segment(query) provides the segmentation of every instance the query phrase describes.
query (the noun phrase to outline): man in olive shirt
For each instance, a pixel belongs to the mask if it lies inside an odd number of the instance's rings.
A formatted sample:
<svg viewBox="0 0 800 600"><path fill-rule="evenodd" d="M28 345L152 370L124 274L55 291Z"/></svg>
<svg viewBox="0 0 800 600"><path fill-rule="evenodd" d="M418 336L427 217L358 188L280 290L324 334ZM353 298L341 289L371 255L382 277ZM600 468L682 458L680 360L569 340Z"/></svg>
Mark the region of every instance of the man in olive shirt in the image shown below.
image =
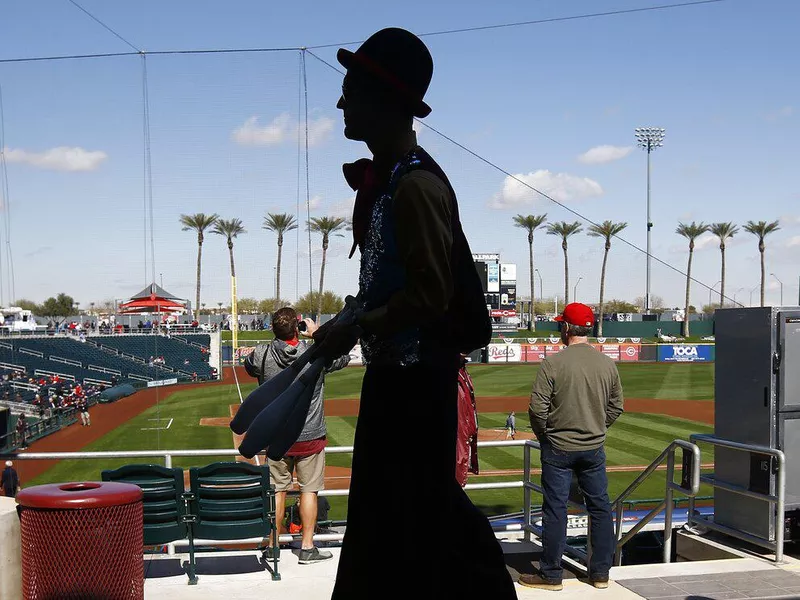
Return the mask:
<svg viewBox="0 0 800 600"><path fill-rule="evenodd" d="M586 305L573 303L566 306L562 315L555 318L560 324L561 339L567 347L558 354L543 361L532 390L529 412L531 426L541 444L542 486L544 490L542 552L539 575L522 575L519 581L524 586L542 589L562 590L561 558L566 540L567 505L573 473L577 476L591 522L590 537L592 552L589 568L589 580L596 588L606 589L614 551L612 517L608 495L604 445L606 432L623 411L622 387L615 363L587 343L595 320L592 310Z"/></svg>

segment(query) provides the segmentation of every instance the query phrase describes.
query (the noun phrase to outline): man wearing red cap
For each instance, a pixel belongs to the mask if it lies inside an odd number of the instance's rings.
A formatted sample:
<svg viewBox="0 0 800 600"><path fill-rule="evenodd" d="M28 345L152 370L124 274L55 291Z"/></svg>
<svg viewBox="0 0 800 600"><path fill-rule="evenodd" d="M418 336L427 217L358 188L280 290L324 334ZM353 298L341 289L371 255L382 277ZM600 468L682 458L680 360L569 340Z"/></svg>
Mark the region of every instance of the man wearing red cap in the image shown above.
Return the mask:
<svg viewBox="0 0 800 600"><path fill-rule="evenodd" d="M337 107L343 111L345 138L365 142L375 160L363 159L343 167L346 180L357 193L352 222L354 245L361 252L357 323L323 326L313 335L328 360L349 351L359 338L366 367L355 436L347 520L333 600L377 599L393 592L397 597L417 600L445 598L509 600L517 596L499 544L486 517L472 503L455 479L459 355L487 344L491 336L491 326L480 283L458 215L458 206L453 189L440 166L418 144L412 127L414 117L423 118L432 110L423 100L433 74L433 59L421 40L406 30L391 28L375 33L354 52L341 49L336 58L347 69ZM446 534L434 559L417 559L420 527L430 520L431 508L440 518L438 524ZM386 524L385 515L386 498L398 484L415 486L407 501L395 505L391 525L399 536L385 545L377 533ZM420 410L426 415L426 428L417 427ZM412 565L407 571L396 567L405 559Z"/></svg>
<svg viewBox="0 0 800 600"><path fill-rule="evenodd" d="M541 445L542 485L544 491L542 553L539 575L521 575L519 582L523 586L541 589L562 590L561 558L566 540L567 512L572 476L576 475L591 519L590 540L592 551L589 569L590 583L597 588L607 588L614 550L614 543L611 510L608 495L604 444L606 432L623 411L622 387L615 363L587 343L595 320L592 310L584 304L571 303L558 318L562 342L568 347L543 361L532 390L529 412L531 426Z"/></svg>

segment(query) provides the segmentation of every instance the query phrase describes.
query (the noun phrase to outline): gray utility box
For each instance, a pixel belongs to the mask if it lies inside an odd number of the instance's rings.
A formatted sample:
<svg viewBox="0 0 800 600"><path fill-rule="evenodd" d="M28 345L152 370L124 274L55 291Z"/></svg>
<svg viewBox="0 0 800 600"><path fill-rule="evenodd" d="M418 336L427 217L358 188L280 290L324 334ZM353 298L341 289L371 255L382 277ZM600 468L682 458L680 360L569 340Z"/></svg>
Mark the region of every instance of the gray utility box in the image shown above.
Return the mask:
<svg viewBox="0 0 800 600"><path fill-rule="evenodd" d="M715 317L716 357L715 368L715 435L723 439L781 449L786 455L786 512L800 509L800 308L763 307L742 309L738 308L716 310ZM714 522L761 537L772 539L775 533L775 505L720 489L714 489ZM715 474L718 480L735 484L760 493L777 494L775 467L770 457L717 447L715 454Z"/></svg>

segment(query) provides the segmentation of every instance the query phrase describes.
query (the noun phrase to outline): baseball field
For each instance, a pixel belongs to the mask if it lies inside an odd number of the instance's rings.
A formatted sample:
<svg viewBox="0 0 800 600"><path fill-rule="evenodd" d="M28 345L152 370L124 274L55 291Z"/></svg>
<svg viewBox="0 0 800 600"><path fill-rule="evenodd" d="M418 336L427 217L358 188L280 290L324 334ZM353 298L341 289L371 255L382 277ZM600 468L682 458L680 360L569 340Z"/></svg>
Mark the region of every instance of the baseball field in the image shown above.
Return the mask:
<svg viewBox="0 0 800 600"><path fill-rule="evenodd" d="M91 427L84 428L77 424L32 445L29 451L107 451L161 449L232 449L233 437L226 424L239 402L239 393L230 369L226 369L225 378L221 383L149 389L115 403L94 408ZM714 364L624 364L619 364L626 400L626 412L609 431L607 446L610 494L612 499L632 481L638 472L662 451L669 442L696 432L712 432ZM506 439L503 427L508 411L517 411L518 440L532 438L526 410L530 388L537 371L536 365L473 365L470 369L475 383L478 400L480 436L482 440ZM328 376L326 383L326 409L330 446L352 445L357 419L359 390L364 371L362 367L352 367ZM99 479L100 470L133 462L125 459L19 463L23 486L44 483ZM470 483L521 480L523 448L508 448L482 448L479 452L481 474L470 476ZM522 489L470 491L473 501L488 514L504 514L522 509ZM326 487L347 488L351 455L330 454L327 458ZM664 473L658 473L641 486L634 497L640 499L663 497ZM186 468L228 458L175 458L172 465ZM346 517L346 498L334 497L331 501L333 519ZM237 369L242 394L246 396L255 386L242 369ZM424 491L410 489L392 492L424 502ZM704 460L709 463L713 454L704 452ZM420 409L420 427L425 415ZM426 448L418 448L423 457ZM539 466L535 455L534 466Z"/></svg>

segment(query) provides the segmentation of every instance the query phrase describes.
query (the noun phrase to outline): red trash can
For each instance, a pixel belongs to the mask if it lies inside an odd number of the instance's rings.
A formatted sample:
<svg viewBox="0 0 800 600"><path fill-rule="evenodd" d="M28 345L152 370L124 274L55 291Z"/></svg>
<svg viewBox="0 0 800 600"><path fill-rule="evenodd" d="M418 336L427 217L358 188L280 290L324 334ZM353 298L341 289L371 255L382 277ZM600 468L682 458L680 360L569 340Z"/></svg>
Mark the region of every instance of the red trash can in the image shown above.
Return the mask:
<svg viewBox="0 0 800 600"><path fill-rule="evenodd" d="M109 482L83 482L35 486L20 491L16 498L20 506L22 559L23 597L27 600L76 599L95 598L106 600L131 600L143 598L143 509L141 488L132 484Z"/></svg>

